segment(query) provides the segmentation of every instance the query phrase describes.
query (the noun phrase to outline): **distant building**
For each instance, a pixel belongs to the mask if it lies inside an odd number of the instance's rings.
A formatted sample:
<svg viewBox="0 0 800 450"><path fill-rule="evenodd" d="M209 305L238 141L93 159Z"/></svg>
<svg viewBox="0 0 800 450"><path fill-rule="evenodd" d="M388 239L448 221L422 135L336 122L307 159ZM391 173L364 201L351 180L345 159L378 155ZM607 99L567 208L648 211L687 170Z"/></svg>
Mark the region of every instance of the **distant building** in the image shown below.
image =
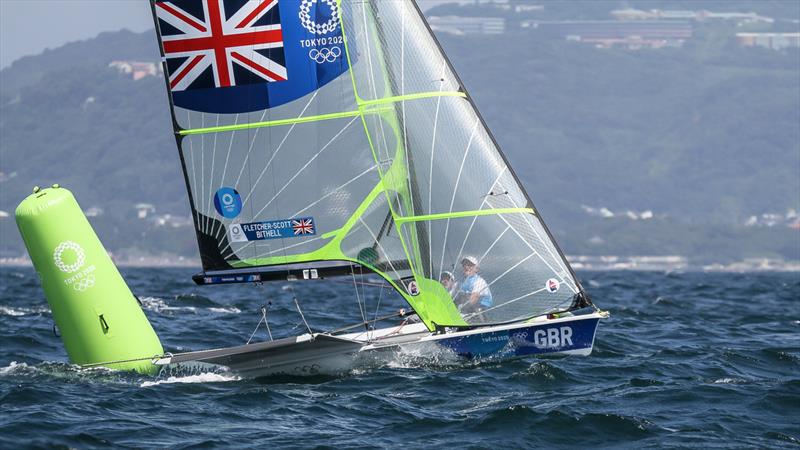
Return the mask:
<svg viewBox="0 0 800 450"><path fill-rule="evenodd" d="M130 74L135 81L148 76L158 76L162 71L162 65L150 62L122 61L114 61L109 64L109 67L117 69L120 74Z"/></svg>
<svg viewBox="0 0 800 450"><path fill-rule="evenodd" d="M800 33L736 33L737 42L742 46L747 47L761 47L776 50L781 50L785 48L800 48Z"/></svg>
<svg viewBox="0 0 800 450"><path fill-rule="evenodd" d="M152 204L144 203L140 203L133 206L137 211L137 216L139 219L143 219L147 218L148 214L155 213L155 208Z"/></svg>
<svg viewBox="0 0 800 450"><path fill-rule="evenodd" d="M544 5L534 5L522 4L520 5L515 5L514 7L514 11L518 13L521 12L536 12L543 11L544 9Z"/></svg>
<svg viewBox="0 0 800 450"><path fill-rule="evenodd" d="M105 213L103 209L99 207L93 206L84 211L85 216L88 217L96 217L101 216Z"/></svg>
<svg viewBox="0 0 800 450"><path fill-rule="evenodd" d="M187 217L173 216L170 214L164 214L153 218L153 222L154 222L156 226L168 226L174 228L194 226L191 217Z"/></svg>
<svg viewBox="0 0 800 450"><path fill-rule="evenodd" d="M637 20L623 21L606 20L602 21L522 21L522 27L531 28L542 34L557 37L562 37L571 41L588 43L599 47L606 48L621 46L632 49L645 48L658 48L668 46L677 47L682 46L684 42L692 36L693 30L692 24L686 21L668 21L664 20L642 21Z"/></svg>
<svg viewBox="0 0 800 450"><path fill-rule="evenodd" d="M505 19L501 18L479 17L442 16L432 16L427 19L433 30L457 35L474 34L502 34L505 30Z"/></svg>
<svg viewBox="0 0 800 450"><path fill-rule="evenodd" d="M664 10L652 9L647 11L630 8L614 10L609 13L618 20L624 21L633 20L693 20L697 21L716 20L733 20L738 22L738 24L751 23L771 23L775 21L772 18L759 15L753 12L714 12L706 10L693 11L689 10Z"/></svg>

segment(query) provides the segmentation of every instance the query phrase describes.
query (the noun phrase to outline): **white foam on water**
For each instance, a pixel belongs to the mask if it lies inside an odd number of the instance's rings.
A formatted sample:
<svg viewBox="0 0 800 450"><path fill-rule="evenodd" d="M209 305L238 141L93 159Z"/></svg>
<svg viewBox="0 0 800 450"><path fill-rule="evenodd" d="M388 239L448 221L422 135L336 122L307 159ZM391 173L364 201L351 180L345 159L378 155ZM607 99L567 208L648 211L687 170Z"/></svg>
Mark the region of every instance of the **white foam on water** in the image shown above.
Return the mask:
<svg viewBox="0 0 800 450"><path fill-rule="evenodd" d="M144 297L139 299L142 303L144 309L151 310L156 312L171 311L183 311L196 312L198 308L190 306L175 307L168 304L163 299L156 297Z"/></svg>
<svg viewBox="0 0 800 450"><path fill-rule="evenodd" d="M34 314L51 313L50 309L41 307L39 308L15 308L3 306L0 306L0 315L15 316L36 315Z"/></svg>
<svg viewBox="0 0 800 450"><path fill-rule="evenodd" d="M139 387L150 387L163 384L171 384L182 383L186 384L201 383L210 383L236 381L240 380L241 378L235 375L214 373L201 373L201 374L185 376L177 376L179 377L171 376L165 380L151 381L143 382Z"/></svg>
<svg viewBox="0 0 800 450"><path fill-rule="evenodd" d="M241 313L241 309L234 307L218 307L200 308L192 306L170 306L164 299L156 297L143 297L139 299L142 302L143 308L149 310L157 312L174 311L185 311L195 313L197 313L198 309L204 309L210 312L218 314L237 314Z"/></svg>
<svg viewBox="0 0 800 450"><path fill-rule="evenodd" d="M431 342L425 342L423 343L407 344L400 347L392 353L392 357L387 362L387 367L392 368L410 368L439 367L441 368L462 365L464 361L456 354L450 350L446 348Z"/></svg>
<svg viewBox="0 0 800 450"><path fill-rule="evenodd" d="M207 309L211 312L223 314L237 314L241 313L241 309L234 307L224 308L212 307Z"/></svg>
<svg viewBox="0 0 800 450"><path fill-rule="evenodd" d="M722 378L714 380L713 383L716 384L741 384L746 383L749 381L741 378L729 378L725 377L727 378Z"/></svg>
<svg viewBox="0 0 800 450"><path fill-rule="evenodd" d="M17 363L16 361L12 361L8 366L0 368L0 375L5 375L13 373L20 370L26 370L29 366L25 363Z"/></svg>

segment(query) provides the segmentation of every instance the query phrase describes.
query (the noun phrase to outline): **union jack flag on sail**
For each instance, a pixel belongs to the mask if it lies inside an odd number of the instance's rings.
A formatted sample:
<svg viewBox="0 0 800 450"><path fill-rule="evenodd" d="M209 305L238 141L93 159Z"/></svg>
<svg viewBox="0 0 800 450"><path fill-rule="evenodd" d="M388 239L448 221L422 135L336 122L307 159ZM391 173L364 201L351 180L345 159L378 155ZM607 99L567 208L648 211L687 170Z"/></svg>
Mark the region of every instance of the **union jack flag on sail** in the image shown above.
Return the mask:
<svg viewBox="0 0 800 450"><path fill-rule="evenodd" d="M301 218L303 219L292 220L292 227L295 235L315 234L314 226L313 222L313 218Z"/></svg>
<svg viewBox="0 0 800 450"><path fill-rule="evenodd" d="M155 2L155 10L162 38L171 90L175 92L198 89L222 88L287 80L283 35L278 7L278 0L172 0Z"/></svg>

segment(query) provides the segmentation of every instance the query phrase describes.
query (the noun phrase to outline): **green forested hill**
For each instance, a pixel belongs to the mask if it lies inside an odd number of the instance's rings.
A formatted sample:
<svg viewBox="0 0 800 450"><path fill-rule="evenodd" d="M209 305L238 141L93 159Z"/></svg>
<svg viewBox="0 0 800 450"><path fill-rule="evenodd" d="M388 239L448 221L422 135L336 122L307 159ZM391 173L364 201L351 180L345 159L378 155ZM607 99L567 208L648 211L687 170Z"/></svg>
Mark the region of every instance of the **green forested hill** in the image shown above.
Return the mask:
<svg viewBox="0 0 800 450"><path fill-rule="evenodd" d="M700 27L684 48L636 51L599 49L555 39L543 39L520 30L498 35L441 36L442 43L508 157L565 250L574 254L684 254L705 261L760 256L800 259L800 233L785 226L759 229L742 226L749 216L800 208L800 52L739 48L726 28ZM11 212L34 184L60 183L74 191L83 207L101 206L107 213L93 220L109 249L194 254L191 229L154 227L135 218L134 203L153 203L159 212L188 217L189 211L170 125L163 79L150 77L135 81L107 67L110 60L158 60L152 34L112 33L18 61L0 74L0 210ZM619 212L652 210L655 217L648 221L588 216L582 205ZM0 219L0 252L15 253L22 248L11 218Z"/></svg>

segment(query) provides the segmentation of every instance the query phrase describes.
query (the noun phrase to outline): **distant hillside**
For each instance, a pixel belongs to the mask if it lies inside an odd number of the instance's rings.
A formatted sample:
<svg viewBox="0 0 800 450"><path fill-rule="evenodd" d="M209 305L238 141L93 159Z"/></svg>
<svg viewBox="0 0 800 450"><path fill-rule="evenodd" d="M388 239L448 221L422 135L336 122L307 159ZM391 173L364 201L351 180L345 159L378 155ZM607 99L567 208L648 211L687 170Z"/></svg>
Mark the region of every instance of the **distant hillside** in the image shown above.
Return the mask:
<svg viewBox="0 0 800 450"><path fill-rule="evenodd" d="M724 29L700 29L684 48L634 52L594 48L562 40L542 39L520 29L500 35L441 36L443 45L515 169L567 252L590 254L683 254L707 260L762 255L800 260L800 232L783 226L761 230L743 226L749 216L800 208L800 59L798 52L739 48ZM107 66L113 60L158 61L153 33L111 33L20 60L0 72L0 208L11 213L34 184L60 183L72 189L84 208L97 205L106 213L93 219L109 249L148 252L166 251L194 255L193 232L187 227L159 225L137 219L134 203L153 203L158 214L190 215L168 115L164 81L154 76L135 81ZM21 244L11 218L0 218L0 255L20 251ZM633 221L617 214L612 220L588 215L582 206L620 211L653 211L653 219Z"/></svg>
<svg viewBox="0 0 800 450"><path fill-rule="evenodd" d="M42 54L33 56L26 56L15 61L8 67L0 71L0 95L11 95L24 86L31 86L39 81L48 73L69 70L78 66L105 65L114 60L148 60L157 61L159 57L159 50L152 33L135 33L125 30L118 32L103 32L95 38L67 44L54 50L45 50Z"/></svg>

